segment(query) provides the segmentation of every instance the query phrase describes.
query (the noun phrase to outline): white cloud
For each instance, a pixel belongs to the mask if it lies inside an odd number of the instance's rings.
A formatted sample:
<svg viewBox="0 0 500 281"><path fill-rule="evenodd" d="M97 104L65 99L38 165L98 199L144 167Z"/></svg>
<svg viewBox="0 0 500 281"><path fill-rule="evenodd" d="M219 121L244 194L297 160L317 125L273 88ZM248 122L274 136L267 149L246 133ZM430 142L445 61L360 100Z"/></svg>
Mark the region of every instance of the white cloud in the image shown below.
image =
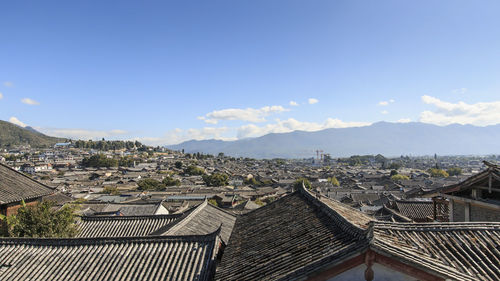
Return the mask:
<svg viewBox="0 0 500 281"><path fill-rule="evenodd" d="M160 137L150 137L138 138L137 140L149 145L168 145L177 144L185 141L192 140L206 140L210 139L227 140L236 140L236 137L230 137L226 136L226 133L230 132L231 129L227 127L203 127L205 128L183 130L178 128L167 132L164 136Z"/></svg>
<svg viewBox="0 0 500 281"><path fill-rule="evenodd" d="M27 125L21 121L16 117L12 116L14 117L10 117L9 120L10 123L17 125L21 127L26 127Z"/></svg>
<svg viewBox="0 0 500 281"><path fill-rule="evenodd" d="M13 87L14 86L13 82L9 81L4 81L3 84L5 87Z"/></svg>
<svg viewBox="0 0 500 281"><path fill-rule="evenodd" d="M314 98L309 98L308 101L309 104L315 104L319 102L319 100Z"/></svg>
<svg viewBox="0 0 500 281"><path fill-rule="evenodd" d="M277 118L276 123L270 124L265 125L260 127L254 124L250 124L242 126L237 130L237 139L252 137L256 137L271 133L283 133L290 132L298 130L305 131L317 131L329 128L338 128L357 127L370 125L370 123L362 122L345 122L338 119L329 118L322 123L308 122L302 122L291 118L282 121Z"/></svg>
<svg viewBox="0 0 500 281"><path fill-rule="evenodd" d="M290 110L280 106L266 106L259 109L250 108L244 109L226 109L215 111L209 113L204 116L198 117L198 119L203 120L207 123L212 124L216 124L222 120L236 120L252 122L264 122L266 121L265 117L271 114L284 112Z"/></svg>
<svg viewBox="0 0 500 281"><path fill-rule="evenodd" d="M0 91L0 99L3 99L3 95Z"/></svg>
<svg viewBox="0 0 500 281"><path fill-rule="evenodd" d="M127 131L116 129L107 131L103 130L90 130L74 128L46 128L36 127L35 129L47 135L51 136L67 138L88 140L90 139L95 140L127 134Z"/></svg>
<svg viewBox="0 0 500 281"><path fill-rule="evenodd" d="M298 103L294 101L290 101L289 104L291 106L298 106L299 104Z"/></svg>
<svg viewBox="0 0 500 281"><path fill-rule="evenodd" d="M421 122L429 123L439 125L446 125L455 123L462 124L470 124L480 126L492 125L500 123L500 101L488 102L481 102L473 104L468 104L464 102L460 101L457 103L446 102L432 96L424 95L422 97L422 101L427 104L432 105L437 108L433 111L428 110L421 113L420 118Z"/></svg>
<svg viewBox="0 0 500 281"><path fill-rule="evenodd" d="M386 114L390 113L386 110L384 110L380 112L382 113L380 114Z"/></svg>
<svg viewBox="0 0 500 281"><path fill-rule="evenodd" d="M407 123L411 122L411 119L409 118L403 118L396 121L398 123Z"/></svg>
<svg viewBox="0 0 500 281"><path fill-rule="evenodd" d="M21 99L21 102L25 104L32 105L39 105L40 103L30 98L25 98Z"/></svg>
<svg viewBox="0 0 500 281"><path fill-rule="evenodd" d="M252 137L258 137L270 133L281 133L290 132L298 130L307 131L316 131L331 128L341 128L365 126L370 125L370 123L362 122L345 122L338 119L329 118L322 123L306 122L302 122L291 118L286 120L282 120L276 119L276 123L267 124L262 126L258 126L254 124L248 124L237 128L225 127L207 127L196 129L189 129L185 130L177 128L168 132L163 137L150 137L138 138L138 140L149 145L166 145L177 144L189 140L205 140L209 139L228 140L234 140Z"/></svg>
<svg viewBox="0 0 500 281"><path fill-rule="evenodd" d="M396 101L393 99L391 99L387 101L381 101L377 104L380 106L387 106L391 103L393 103Z"/></svg>
<svg viewBox="0 0 500 281"><path fill-rule="evenodd" d="M453 88L452 93L457 94L462 94L466 93L468 89L466 88L457 88L459 89L454 89Z"/></svg>

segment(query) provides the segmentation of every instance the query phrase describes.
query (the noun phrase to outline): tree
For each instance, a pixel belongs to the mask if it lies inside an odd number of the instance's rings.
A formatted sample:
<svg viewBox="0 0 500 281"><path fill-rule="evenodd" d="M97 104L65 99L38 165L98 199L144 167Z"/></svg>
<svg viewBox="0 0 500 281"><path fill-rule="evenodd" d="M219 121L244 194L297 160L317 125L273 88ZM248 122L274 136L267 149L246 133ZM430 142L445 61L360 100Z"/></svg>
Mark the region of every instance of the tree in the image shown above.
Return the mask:
<svg viewBox="0 0 500 281"><path fill-rule="evenodd" d="M141 179L137 184L138 184L138 188L136 189L143 191L161 191L165 189L166 187L163 183L151 178Z"/></svg>
<svg viewBox="0 0 500 281"><path fill-rule="evenodd" d="M462 169L458 167L453 167L455 168L450 168L446 171L449 175L450 176L457 176L462 174Z"/></svg>
<svg viewBox="0 0 500 281"><path fill-rule="evenodd" d="M162 183L166 186L179 186L181 185L181 181L179 179L175 179L169 176L165 178L162 181Z"/></svg>
<svg viewBox="0 0 500 281"><path fill-rule="evenodd" d="M335 176L331 176L333 177L328 178L328 182L329 182L334 186L340 186L340 184L336 177Z"/></svg>
<svg viewBox="0 0 500 281"><path fill-rule="evenodd" d="M211 175L203 175L203 179L207 186L212 186L216 187L221 186L225 186L229 184L228 179L229 181L229 177L225 174L217 173L215 173Z"/></svg>
<svg viewBox="0 0 500 281"><path fill-rule="evenodd" d="M428 170L428 171L432 177L445 178L449 176L449 174L445 171L441 169L433 168L432 168Z"/></svg>
<svg viewBox="0 0 500 281"><path fill-rule="evenodd" d="M117 188L118 187L107 186L105 188L104 186L102 193L113 195L115 195L119 194L119 192Z"/></svg>
<svg viewBox="0 0 500 281"><path fill-rule="evenodd" d="M392 177L396 175L398 175L398 174L397 170L391 170L390 175Z"/></svg>
<svg viewBox="0 0 500 281"><path fill-rule="evenodd" d="M213 205L217 207L218 207L218 204L216 200L214 199L210 199L209 198L208 203Z"/></svg>
<svg viewBox="0 0 500 281"><path fill-rule="evenodd" d="M409 180L409 177L405 175L398 174L394 174L396 175L391 176L391 179L394 181Z"/></svg>
<svg viewBox="0 0 500 281"><path fill-rule="evenodd" d="M396 170L400 169L402 165L400 163L392 162L388 167L388 169Z"/></svg>
<svg viewBox="0 0 500 281"><path fill-rule="evenodd" d="M198 167L194 165L190 165L184 170L184 174L195 175L203 175L205 174L205 170L202 168Z"/></svg>
<svg viewBox="0 0 500 281"><path fill-rule="evenodd" d="M181 169L183 165L184 164L180 161L176 161L175 164L174 164L177 169Z"/></svg>
<svg viewBox="0 0 500 281"><path fill-rule="evenodd" d="M82 159L81 165L85 167L96 167L94 168L103 167L114 167L118 166L118 162L116 159L108 158L103 154L95 154L97 155L93 155L90 157L86 157Z"/></svg>
<svg viewBox="0 0 500 281"><path fill-rule="evenodd" d="M309 180L303 177L299 178L293 183L293 187L295 191L296 190L302 187L303 184L307 189L312 189L311 182L310 184Z"/></svg>
<svg viewBox="0 0 500 281"><path fill-rule="evenodd" d="M23 202L16 215L4 216L0 216L1 219L7 222L7 235L11 237L73 237L78 233L78 229L75 223L75 217L74 212L76 208L75 205L67 205L57 210L54 209L54 202L49 201L36 204L37 205L28 206Z"/></svg>

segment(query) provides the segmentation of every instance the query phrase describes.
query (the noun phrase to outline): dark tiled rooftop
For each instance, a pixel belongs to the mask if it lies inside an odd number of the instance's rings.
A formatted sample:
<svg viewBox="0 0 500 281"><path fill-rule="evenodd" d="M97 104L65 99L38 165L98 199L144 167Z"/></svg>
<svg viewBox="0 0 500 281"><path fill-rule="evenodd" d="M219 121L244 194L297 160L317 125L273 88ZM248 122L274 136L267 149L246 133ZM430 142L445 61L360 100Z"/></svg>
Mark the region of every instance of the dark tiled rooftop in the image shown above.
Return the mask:
<svg viewBox="0 0 500 281"><path fill-rule="evenodd" d="M12 169L6 165L0 164L0 205L14 202L18 202L22 200L27 200L40 197L51 194L55 192L55 190L37 181L36 181L25 175Z"/></svg>

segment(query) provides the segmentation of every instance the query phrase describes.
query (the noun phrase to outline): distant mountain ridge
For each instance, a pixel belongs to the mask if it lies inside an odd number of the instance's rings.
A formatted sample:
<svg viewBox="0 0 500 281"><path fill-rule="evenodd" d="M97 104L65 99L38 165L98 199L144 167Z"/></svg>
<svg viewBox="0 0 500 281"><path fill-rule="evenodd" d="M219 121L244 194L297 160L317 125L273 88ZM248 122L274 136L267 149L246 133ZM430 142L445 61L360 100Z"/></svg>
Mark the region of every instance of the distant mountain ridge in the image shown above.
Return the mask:
<svg viewBox="0 0 500 281"><path fill-rule="evenodd" d="M256 138L232 141L210 140L199 141L193 140L166 147L175 150L183 150L187 153L200 152L214 154L221 152L236 157L269 158L307 158L315 156L315 150L322 150L326 153L330 153L334 157L342 157L354 155L377 154L388 156L411 155L432 155L436 153L442 155L475 155L500 154L500 124L483 127L454 124L446 126L440 126L418 122L400 123L378 122L366 127L335 128L312 132L298 131L287 133L273 133Z"/></svg>
<svg viewBox="0 0 500 281"><path fill-rule="evenodd" d="M47 136L37 131L31 127L26 127L24 128L8 122L0 120L0 147L5 147L28 144L32 147L47 147L52 146L56 143L65 141L65 138L60 138Z"/></svg>

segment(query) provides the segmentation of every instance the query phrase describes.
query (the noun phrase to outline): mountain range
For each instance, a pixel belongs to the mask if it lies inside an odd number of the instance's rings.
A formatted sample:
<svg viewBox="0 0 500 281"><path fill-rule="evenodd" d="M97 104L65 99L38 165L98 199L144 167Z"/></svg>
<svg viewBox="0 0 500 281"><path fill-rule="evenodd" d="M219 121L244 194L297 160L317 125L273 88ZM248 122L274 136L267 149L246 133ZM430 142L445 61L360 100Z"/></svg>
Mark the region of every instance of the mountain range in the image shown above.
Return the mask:
<svg viewBox="0 0 500 281"><path fill-rule="evenodd" d="M21 127L12 123L0 120L0 147L6 147L20 145L24 145L28 144L32 147L48 147L53 145L56 143L65 141L65 138L60 138L47 136L37 131L31 127Z"/></svg>
<svg viewBox="0 0 500 281"><path fill-rule="evenodd" d="M400 123L378 122L369 126L345 128L332 128L314 132L298 131L287 133L272 133L260 137L233 141L211 140L193 140L166 147L175 150L183 150L187 153L199 152L213 154L223 153L227 155L238 157L265 158L310 158L316 155L316 150L321 150L333 157L344 157L354 155L381 154L385 156L416 155L432 155L436 153L440 155L475 155L500 154L500 124L482 127L470 125L464 125L454 124L446 126L440 126L418 122Z"/></svg>

